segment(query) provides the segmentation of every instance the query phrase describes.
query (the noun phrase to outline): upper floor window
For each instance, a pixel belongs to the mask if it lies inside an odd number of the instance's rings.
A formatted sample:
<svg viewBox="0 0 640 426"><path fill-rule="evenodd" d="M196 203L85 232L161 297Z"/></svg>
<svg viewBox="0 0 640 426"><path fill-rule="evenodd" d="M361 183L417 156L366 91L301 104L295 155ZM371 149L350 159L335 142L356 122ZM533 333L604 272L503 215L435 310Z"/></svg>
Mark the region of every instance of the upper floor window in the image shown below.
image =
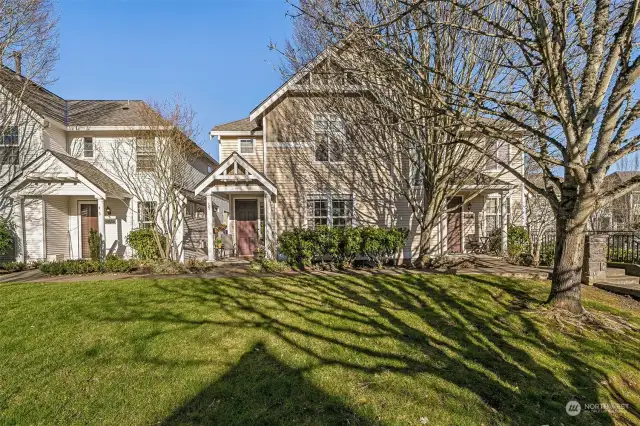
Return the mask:
<svg viewBox="0 0 640 426"><path fill-rule="evenodd" d="M19 135L18 126L0 126L0 132L2 136L0 147L0 164L5 165L19 165Z"/></svg>
<svg viewBox="0 0 640 426"><path fill-rule="evenodd" d="M140 228L153 228L154 226L156 216L157 202L138 202L138 222Z"/></svg>
<svg viewBox="0 0 640 426"><path fill-rule="evenodd" d="M239 153L242 154L251 154L255 153L255 140L253 139L240 139L239 142Z"/></svg>
<svg viewBox="0 0 640 426"><path fill-rule="evenodd" d="M307 199L309 215L308 224L313 227L318 226L348 227L352 226L353 218L353 198L349 195L339 195L328 194L324 195L314 195Z"/></svg>
<svg viewBox="0 0 640 426"><path fill-rule="evenodd" d="M94 156L94 145L93 138L91 137L84 137L83 140L83 156L86 158L93 158Z"/></svg>
<svg viewBox="0 0 640 426"><path fill-rule="evenodd" d="M136 165L137 171L154 171L155 153L155 143L154 139L149 138L149 139L138 138L136 141Z"/></svg>
<svg viewBox="0 0 640 426"><path fill-rule="evenodd" d="M344 158L344 143L346 138L344 121L335 114L330 114L326 115L315 115L313 124L315 148L315 160L321 162L341 162Z"/></svg>
<svg viewBox="0 0 640 426"><path fill-rule="evenodd" d="M485 164L485 171L498 171L501 169L498 160L505 162L509 161L509 145L501 141L491 140L487 145L487 158Z"/></svg>

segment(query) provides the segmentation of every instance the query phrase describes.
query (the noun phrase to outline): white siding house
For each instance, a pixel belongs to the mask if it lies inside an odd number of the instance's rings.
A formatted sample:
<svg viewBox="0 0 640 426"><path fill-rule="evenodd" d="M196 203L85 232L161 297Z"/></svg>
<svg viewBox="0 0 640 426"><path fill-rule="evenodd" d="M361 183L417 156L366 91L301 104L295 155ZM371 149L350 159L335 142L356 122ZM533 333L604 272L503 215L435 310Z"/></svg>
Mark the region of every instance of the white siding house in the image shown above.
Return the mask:
<svg viewBox="0 0 640 426"><path fill-rule="evenodd" d="M140 202L153 202L157 193L153 179L148 179L146 199L138 199L124 175L116 169L117 153L124 149L135 160L135 139L131 138L132 130L144 131L146 125L139 112L148 107L143 101L88 101L66 100L33 83L15 75L28 90L17 100L14 117L4 117L3 122L15 123L20 143L9 150L5 147L0 147L4 152L17 153L17 160L0 160L0 217L11 217L17 228L13 253L4 257L27 261L47 259L78 259L88 256L88 230L95 229L103 236L105 253L126 257L136 255L126 244L126 237L131 230L140 227L138 209ZM177 188L184 206L177 214L182 215L180 221L186 224L174 243L177 248L179 261L191 258L206 258L206 236L189 228L193 221L192 212L199 211L202 218L206 207L206 197L194 195L195 183L203 179L218 163L202 150L187 168L188 178L183 188ZM218 223L222 220L222 212L228 210L227 197L214 197L220 215ZM0 87L0 92L5 96L12 96L13 87ZM135 165L126 174L138 174ZM13 73L5 68L4 73Z"/></svg>

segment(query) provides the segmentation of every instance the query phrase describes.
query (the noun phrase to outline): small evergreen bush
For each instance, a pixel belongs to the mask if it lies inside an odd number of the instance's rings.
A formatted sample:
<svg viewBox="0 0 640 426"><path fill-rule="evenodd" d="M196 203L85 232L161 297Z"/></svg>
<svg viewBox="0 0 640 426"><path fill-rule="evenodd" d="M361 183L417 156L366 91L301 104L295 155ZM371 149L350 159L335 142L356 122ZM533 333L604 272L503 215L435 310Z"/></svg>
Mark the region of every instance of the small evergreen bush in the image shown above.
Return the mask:
<svg viewBox="0 0 640 426"><path fill-rule="evenodd" d="M0 255L4 255L9 254L13 247L14 230L15 231L13 222L8 219L0 219Z"/></svg>
<svg viewBox="0 0 640 426"><path fill-rule="evenodd" d="M22 262L7 262L2 265L2 269L6 270L8 272L15 272L24 271L27 267L26 263Z"/></svg>
<svg viewBox="0 0 640 426"><path fill-rule="evenodd" d="M127 235L126 240L127 244L135 251L137 258L144 260L155 260L160 258L161 256L156 240L156 236L159 236L163 244L163 251L166 243L164 236L160 236L157 231L146 228L138 228L140 229L133 230Z"/></svg>
<svg viewBox="0 0 640 426"><path fill-rule="evenodd" d="M96 261L101 259L102 245L102 237L96 230L92 229L90 231L89 238L90 256L92 260Z"/></svg>

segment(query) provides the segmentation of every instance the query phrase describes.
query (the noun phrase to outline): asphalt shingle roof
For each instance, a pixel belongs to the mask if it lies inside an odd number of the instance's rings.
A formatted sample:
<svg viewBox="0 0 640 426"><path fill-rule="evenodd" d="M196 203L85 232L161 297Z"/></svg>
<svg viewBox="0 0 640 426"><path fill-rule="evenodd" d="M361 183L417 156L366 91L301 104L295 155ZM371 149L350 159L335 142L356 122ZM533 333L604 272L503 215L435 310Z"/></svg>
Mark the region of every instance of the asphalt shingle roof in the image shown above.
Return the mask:
<svg viewBox="0 0 640 426"><path fill-rule="evenodd" d="M112 179L89 162L82 160L54 151L47 151L52 155L66 165L84 177L100 189L109 194L127 194L129 193Z"/></svg>
<svg viewBox="0 0 640 426"><path fill-rule="evenodd" d="M246 131L251 132L258 131L262 130L261 126L254 122L249 119L248 117L242 119L218 125L214 126L212 130L215 131Z"/></svg>

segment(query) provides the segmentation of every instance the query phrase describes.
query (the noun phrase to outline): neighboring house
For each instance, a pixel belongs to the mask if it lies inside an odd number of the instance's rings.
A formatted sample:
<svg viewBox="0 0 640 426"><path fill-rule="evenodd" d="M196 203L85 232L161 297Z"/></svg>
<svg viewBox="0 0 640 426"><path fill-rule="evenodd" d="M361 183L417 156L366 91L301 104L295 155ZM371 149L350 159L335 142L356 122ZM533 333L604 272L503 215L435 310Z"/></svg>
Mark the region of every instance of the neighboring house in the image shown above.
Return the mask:
<svg viewBox="0 0 640 426"><path fill-rule="evenodd" d="M140 200L128 186L122 176L115 172L116 152L126 146L133 159L127 174L144 174L148 170L149 158L154 152L147 139L132 137L132 130L142 136L148 128L140 113L149 106L142 101L100 100L66 100L38 85L24 80L20 75L6 68L1 70L4 80L0 91L4 100L13 104L11 116L3 118L2 139L0 146L0 187L1 195L0 214L4 217L11 217L16 227L16 239L13 253L4 257L23 261L87 258L90 254L88 239L90 230L95 228L103 237L105 253L128 257L134 254L126 244L126 237L131 230L151 225L143 207L155 204L153 178L148 181L149 196ZM200 149L188 166L191 184L178 189L183 205L177 214L184 230L173 243L179 260L206 257L205 197L194 194L195 184L217 166L217 161ZM220 223L223 210L227 210L225 197L215 200L220 207L215 220ZM16 92L25 88L24 95Z"/></svg>
<svg viewBox="0 0 640 426"><path fill-rule="evenodd" d="M640 228L640 191L633 191L618 198L608 205L600 207L591 217L589 223L589 229L593 231L621 231L636 230ZM605 190L609 187L616 186L625 182L631 178L640 174L640 171L617 171L610 174L605 177L604 186Z"/></svg>
<svg viewBox="0 0 640 426"><path fill-rule="evenodd" d="M346 139L343 151L332 147L327 134L328 122L338 128L347 126L332 114L299 114L305 105L301 98L307 90L315 70L322 65L322 54L309 68L295 75L251 111L249 117L212 127L211 136L219 139L221 163L217 168L196 186L196 194L204 194L211 199L216 196L229 196L228 231L232 236L239 255L248 256L261 244L271 253L277 245L277 235L293 227L374 225L407 228L410 232L401 260L408 261L417 257L420 234L408 204L397 192L389 191L380 183L387 178L385 170L374 170L365 162L347 158L350 154L348 146L359 141ZM497 228L502 234L504 248L508 218L513 208L523 208L523 187L516 178L494 162L479 158L469 162L483 169L473 181L465 183L458 192L452 193L448 201L449 212L443 214L431 240L436 253L469 251L471 240L487 236ZM523 170L523 155L506 145L500 148L500 154L509 158L513 167ZM295 135L291 128L311 128L309 136ZM214 237L210 229L208 237L210 248ZM210 249L208 258L213 259L214 253Z"/></svg>

